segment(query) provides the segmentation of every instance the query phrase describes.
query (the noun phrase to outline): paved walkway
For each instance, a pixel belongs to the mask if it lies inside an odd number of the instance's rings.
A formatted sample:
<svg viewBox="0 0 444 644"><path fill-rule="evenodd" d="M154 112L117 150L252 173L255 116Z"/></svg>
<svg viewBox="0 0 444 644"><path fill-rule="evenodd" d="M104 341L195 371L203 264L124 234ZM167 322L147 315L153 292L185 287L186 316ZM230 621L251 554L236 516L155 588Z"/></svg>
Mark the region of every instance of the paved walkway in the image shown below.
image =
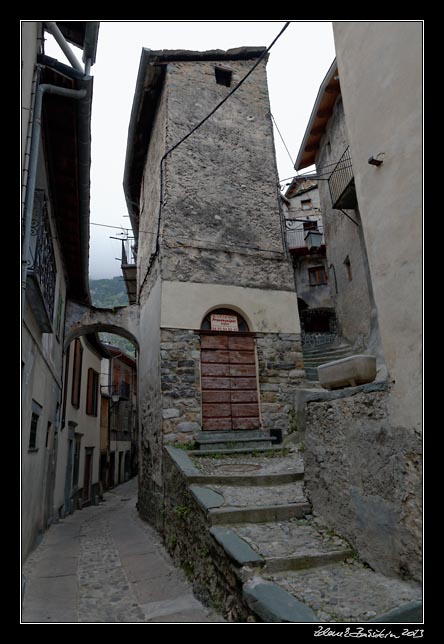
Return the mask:
<svg viewBox="0 0 444 644"><path fill-rule="evenodd" d="M25 562L23 572L26 581L22 613L22 623L123 623L127 622L148 623L196 623L225 622L223 618L201 604L193 595L191 586L180 569L175 567L155 531L140 519L135 508L137 493L137 477L105 493L103 503L79 510L53 526L45 533L42 541Z"/></svg>

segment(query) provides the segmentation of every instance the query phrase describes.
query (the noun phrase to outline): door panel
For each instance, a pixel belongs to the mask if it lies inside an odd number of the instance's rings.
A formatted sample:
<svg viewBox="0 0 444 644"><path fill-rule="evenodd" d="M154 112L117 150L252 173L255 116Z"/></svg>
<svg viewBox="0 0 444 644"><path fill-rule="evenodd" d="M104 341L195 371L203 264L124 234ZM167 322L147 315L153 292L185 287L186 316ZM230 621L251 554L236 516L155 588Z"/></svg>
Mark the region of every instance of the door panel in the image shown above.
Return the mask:
<svg viewBox="0 0 444 644"><path fill-rule="evenodd" d="M230 390L220 390L216 391L202 391L202 403L222 403L226 402L230 403L232 399Z"/></svg>
<svg viewBox="0 0 444 644"><path fill-rule="evenodd" d="M203 429L207 431L215 430L216 431L224 431L233 429L231 416L230 418L222 419L210 418L212 419L203 419Z"/></svg>
<svg viewBox="0 0 444 644"><path fill-rule="evenodd" d="M228 342L229 338L225 335L201 335L201 350L210 349L228 349Z"/></svg>
<svg viewBox="0 0 444 644"><path fill-rule="evenodd" d="M201 353L201 363L222 363L229 364L229 351L211 350L202 350Z"/></svg>
<svg viewBox="0 0 444 644"><path fill-rule="evenodd" d="M251 430L260 428L260 423L259 418L238 418L234 417L232 420L232 430L244 430L251 429Z"/></svg>
<svg viewBox="0 0 444 644"><path fill-rule="evenodd" d="M235 376L244 377L256 377L256 364L236 364L234 365L229 365L229 374L226 375Z"/></svg>
<svg viewBox="0 0 444 644"><path fill-rule="evenodd" d="M230 374L230 365L226 364L206 363L202 363L201 368L201 372L202 376L229 376L235 374Z"/></svg>
<svg viewBox="0 0 444 644"><path fill-rule="evenodd" d="M202 390L209 390L230 389L231 378L204 377L202 378Z"/></svg>
<svg viewBox="0 0 444 644"><path fill-rule="evenodd" d="M255 429L260 427L260 422L257 387L256 361L254 339L250 337L231 335L202 335L201 341L202 426L204 430L210 430Z"/></svg>
<svg viewBox="0 0 444 644"><path fill-rule="evenodd" d="M230 364L251 364L255 365L255 356L253 351L229 351L229 358Z"/></svg>
<svg viewBox="0 0 444 644"><path fill-rule="evenodd" d="M229 395L230 395L230 399L232 403L258 403L258 395L257 390L230 390Z"/></svg>
<svg viewBox="0 0 444 644"><path fill-rule="evenodd" d="M230 388L234 390L257 390L257 385L256 378L230 378Z"/></svg>
<svg viewBox="0 0 444 644"><path fill-rule="evenodd" d="M202 408L203 418L220 418L231 417L231 403L203 403Z"/></svg>
<svg viewBox="0 0 444 644"><path fill-rule="evenodd" d="M254 351L255 346L254 344L254 340L252 337L232 336L228 336L228 343L227 345L230 350L245 350Z"/></svg>

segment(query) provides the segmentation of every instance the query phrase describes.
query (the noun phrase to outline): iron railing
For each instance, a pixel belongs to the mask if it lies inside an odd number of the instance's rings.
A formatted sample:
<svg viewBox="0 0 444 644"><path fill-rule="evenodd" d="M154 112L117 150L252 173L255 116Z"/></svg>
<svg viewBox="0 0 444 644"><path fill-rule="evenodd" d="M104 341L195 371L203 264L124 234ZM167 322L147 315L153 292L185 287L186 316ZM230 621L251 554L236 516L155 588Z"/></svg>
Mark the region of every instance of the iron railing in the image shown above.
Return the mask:
<svg viewBox="0 0 444 644"><path fill-rule="evenodd" d="M38 285L42 299L47 310L48 317L52 322L54 311L56 276L56 265L51 233L48 217L46 201L43 191L36 191L34 213L31 230L30 259L28 270L28 274L34 278Z"/></svg>
<svg viewBox="0 0 444 644"><path fill-rule="evenodd" d="M285 219L287 246L289 250L301 248L306 248L305 236L311 230L304 228L304 223L299 220L291 219ZM318 224L310 229L315 232L319 232L323 233L323 226ZM321 244L325 244L325 240L323 235Z"/></svg>
<svg viewBox="0 0 444 644"><path fill-rule="evenodd" d="M131 266L137 264L137 258L135 246L135 238L128 238L126 239L122 239L122 251L121 266Z"/></svg>
<svg viewBox="0 0 444 644"><path fill-rule="evenodd" d="M353 209L356 205L356 192L354 186L354 177L351 157L349 147L347 147L332 172L328 180L333 209Z"/></svg>

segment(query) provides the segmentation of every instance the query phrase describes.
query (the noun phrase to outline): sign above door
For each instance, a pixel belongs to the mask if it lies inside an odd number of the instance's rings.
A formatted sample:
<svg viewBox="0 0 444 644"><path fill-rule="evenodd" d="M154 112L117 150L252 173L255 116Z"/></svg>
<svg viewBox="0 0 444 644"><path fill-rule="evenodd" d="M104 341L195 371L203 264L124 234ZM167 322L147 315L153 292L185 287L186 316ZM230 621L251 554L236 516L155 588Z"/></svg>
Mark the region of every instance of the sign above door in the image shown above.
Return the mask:
<svg viewBox="0 0 444 644"><path fill-rule="evenodd" d="M211 314L211 319L210 317L212 331L223 331L238 332L238 319L236 315L215 314Z"/></svg>

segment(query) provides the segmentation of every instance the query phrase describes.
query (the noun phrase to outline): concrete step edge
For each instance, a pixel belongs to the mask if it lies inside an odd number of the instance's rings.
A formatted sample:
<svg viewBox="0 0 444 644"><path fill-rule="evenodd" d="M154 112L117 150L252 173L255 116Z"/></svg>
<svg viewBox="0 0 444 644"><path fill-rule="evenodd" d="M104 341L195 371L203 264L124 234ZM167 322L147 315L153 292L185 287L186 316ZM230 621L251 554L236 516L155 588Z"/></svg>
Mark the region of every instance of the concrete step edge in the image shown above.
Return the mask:
<svg viewBox="0 0 444 644"><path fill-rule="evenodd" d="M235 475L203 474L186 476L189 484L210 485L215 484L219 485L248 486L256 487L261 486L269 487L275 485L279 485L303 480L304 476L304 471L296 471L292 472L280 473L273 474L251 475Z"/></svg>
<svg viewBox="0 0 444 644"><path fill-rule="evenodd" d="M208 510L208 517L213 525L226 525L244 523L264 523L276 521L282 521L291 517L302 518L311 511L311 505L307 502L301 502L287 505L272 505L259 507L257 506L235 508L231 507L226 507L212 508Z"/></svg>

